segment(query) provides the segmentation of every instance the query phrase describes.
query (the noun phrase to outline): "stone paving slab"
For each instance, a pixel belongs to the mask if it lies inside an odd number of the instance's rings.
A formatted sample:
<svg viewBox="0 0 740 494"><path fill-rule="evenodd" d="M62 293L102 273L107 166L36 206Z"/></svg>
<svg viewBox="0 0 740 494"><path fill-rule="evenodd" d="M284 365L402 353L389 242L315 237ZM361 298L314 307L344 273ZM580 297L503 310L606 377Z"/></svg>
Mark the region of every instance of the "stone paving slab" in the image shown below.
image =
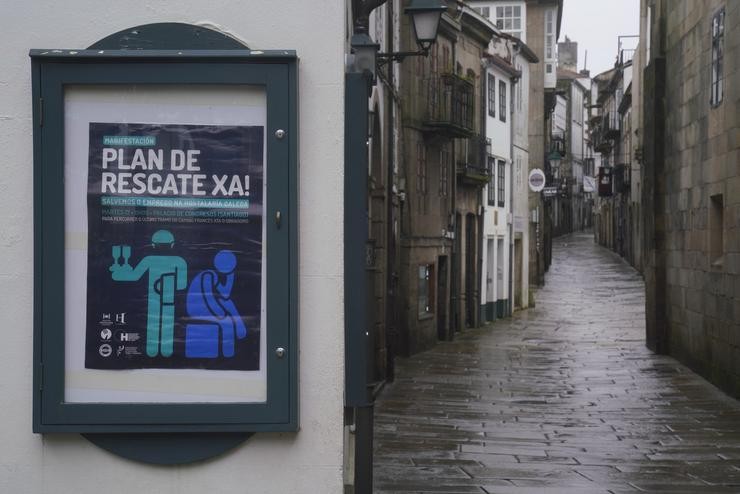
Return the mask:
<svg viewBox="0 0 740 494"><path fill-rule="evenodd" d="M453 342L440 343L435 349L397 362L397 381L385 389L376 406L374 487L378 494L443 493L514 494L545 493L551 494L668 492L677 494L740 492L740 402L725 395L671 357L654 355L644 347L644 286L638 274L614 254L594 244L590 235L574 235L555 242L553 263L544 287L536 293L537 306L486 327L460 333Z"/></svg>

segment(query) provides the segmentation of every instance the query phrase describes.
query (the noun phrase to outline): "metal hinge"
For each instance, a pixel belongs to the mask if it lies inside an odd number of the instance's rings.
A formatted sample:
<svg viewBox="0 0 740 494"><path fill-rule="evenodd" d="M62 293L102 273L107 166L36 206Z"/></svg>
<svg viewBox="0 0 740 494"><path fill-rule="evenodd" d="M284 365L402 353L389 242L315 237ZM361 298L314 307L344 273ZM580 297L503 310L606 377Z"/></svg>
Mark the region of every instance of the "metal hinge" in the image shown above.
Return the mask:
<svg viewBox="0 0 740 494"><path fill-rule="evenodd" d="M40 96L39 101L39 126L43 128L44 118L44 113L43 104L44 100Z"/></svg>

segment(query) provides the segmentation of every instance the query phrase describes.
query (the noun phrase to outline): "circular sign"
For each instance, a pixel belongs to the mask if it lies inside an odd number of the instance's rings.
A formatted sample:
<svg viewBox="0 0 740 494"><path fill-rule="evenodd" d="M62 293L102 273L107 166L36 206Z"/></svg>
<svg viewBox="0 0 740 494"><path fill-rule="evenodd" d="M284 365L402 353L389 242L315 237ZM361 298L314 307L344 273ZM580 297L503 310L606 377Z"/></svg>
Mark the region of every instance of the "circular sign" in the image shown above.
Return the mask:
<svg viewBox="0 0 740 494"><path fill-rule="evenodd" d="M542 191L545 186L546 178L544 172L540 169L532 169L529 174L528 181L530 189L534 192L538 192Z"/></svg>

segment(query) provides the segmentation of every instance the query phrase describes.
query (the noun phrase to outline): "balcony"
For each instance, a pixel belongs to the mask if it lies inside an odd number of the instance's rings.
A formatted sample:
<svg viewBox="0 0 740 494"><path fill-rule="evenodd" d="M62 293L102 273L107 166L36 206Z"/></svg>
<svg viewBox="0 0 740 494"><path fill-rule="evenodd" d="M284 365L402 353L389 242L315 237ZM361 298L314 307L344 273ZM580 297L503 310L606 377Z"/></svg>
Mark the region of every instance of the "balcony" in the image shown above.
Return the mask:
<svg viewBox="0 0 740 494"><path fill-rule="evenodd" d="M489 140L481 136L475 135L463 141L464 145L464 159L458 161L457 168L457 175L459 180L464 184L484 187L490 180L490 173L487 162L491 144Z"/></svg>
<svg viewBox="0 0 740 494"><path fill-rule="evenodd" d="M561 157L565 157L567 152L566 140L566 136L564 131L557 131L551 133L550 147L551 152L557 152Z"/></svg>
<svg viewBox="0 0 740 494"><path fill-rule="evenodd" d="M603 136L607 139L615 139L619 138L620 132L620 123L618 118L616 114L612 112L607 112L609 113L605 113L602 123Z"/></svg>
<svg viewBox="0 0 740 494"><path fill-rule="evenodd" d="M597 127L593 129L591 136L594 151L604 154L609 154L612 150L612 142L604 137L603 127Z"/></svg>
<svg viewBox="0 0 740 494"><path fill-rule="evenodd" d="M474 131L474 84L458 75L448 73L429 79L429 94L427 114L423 124L429 130L451 138L463 138L472 136Z"/></svg>

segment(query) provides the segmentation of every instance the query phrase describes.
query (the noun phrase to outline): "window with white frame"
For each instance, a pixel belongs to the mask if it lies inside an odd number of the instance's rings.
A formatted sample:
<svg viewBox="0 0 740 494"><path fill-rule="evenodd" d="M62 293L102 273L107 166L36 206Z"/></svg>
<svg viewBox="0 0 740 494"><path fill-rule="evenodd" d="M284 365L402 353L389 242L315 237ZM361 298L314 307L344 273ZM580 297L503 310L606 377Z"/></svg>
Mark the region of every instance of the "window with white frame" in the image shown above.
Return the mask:
<svg viewBox="0 0 740 494"><path fill-rule="evenodd" d="M496 181L495 158L488 156L488 170L489 178L487 200L489 206L496 206Z"/></svg>
<svg viewBox="0 0 740 494"><path fill-rule="evenodd" d="M496 105L495 94L495 76L489 73L487 77L487 81L488 107L488 112L489 116L494 117L496 116L495 105Z"/></svg>
<svg viewBox="0 0 740 494"><path fill-rule="evenodd" d="M554 60L555 58L555 11L551 9L546 10L545 27L545 60Z"/></svg>
<svg viewBox="0 0 740 494"><path fill-rule="evenodd" d="M522 112L522 99L523 95L522 93L523 81L521 77L516 84L516 110ZM523 74L521 65L517 63L516 67L517 71L521 74Z"/></svg>
<svg viewBox="0 0 740 494"><path fill-rule="evenodd" d="M501 160L498 160L497 195L497 203L499 207L505 207L505 161Z"/></svg>
<svg viewBox="0 0 740 494"><path fill-rule="evenodd" d="M507 88L506 84L503 80L499 80L499 118L501 122L506 122L506 113L507 109L506 98Z"/></svg>
<svg viewBox="0 0 740 494"><path fill-rule="evenodd" d="M522 7L519 5L505 5L495 7L495 23L497 28L522 40L523 23L522 12Z"/></svg>
<svg viewBox="0 0 740 494"><path fill-rule="evenodd" d="M573 120L578 124L583 125L583 95L579 89L574 86L574 98L572 110L573 114Z"/></svg>
<svg viewBox="0 0 740 494"><path fill-rule="evenodd" d="M482 16L488 18L490 18L490 7L473 7L473 11L474 10Z"/></svg>

